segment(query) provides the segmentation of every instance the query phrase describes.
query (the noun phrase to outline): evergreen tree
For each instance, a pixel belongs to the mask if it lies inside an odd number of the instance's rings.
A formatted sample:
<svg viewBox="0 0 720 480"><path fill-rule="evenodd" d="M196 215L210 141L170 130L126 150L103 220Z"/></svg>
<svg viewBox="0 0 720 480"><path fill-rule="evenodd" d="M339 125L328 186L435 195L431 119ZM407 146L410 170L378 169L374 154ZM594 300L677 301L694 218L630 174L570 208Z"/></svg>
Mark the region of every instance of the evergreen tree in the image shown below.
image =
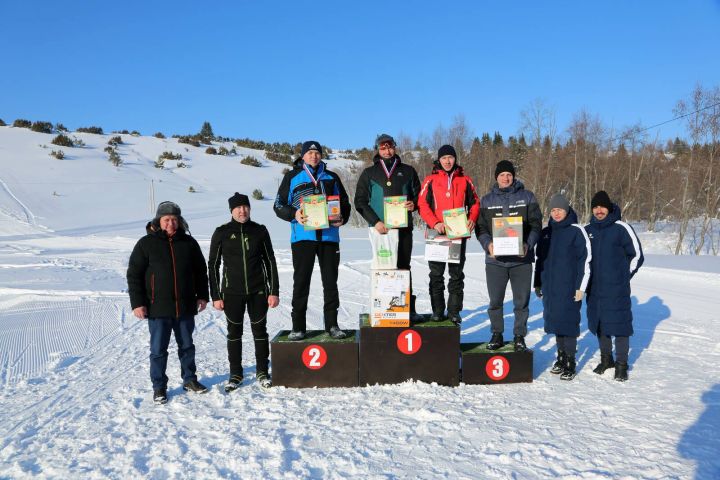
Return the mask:
<svg viewBox="0 0 720 480"><path fill-rule="evenodd" d="M205 121L202 126L199 135L205 142L206 143L208 143L213 140L214 136L214 134L210 123L206 121Z"/></svg>

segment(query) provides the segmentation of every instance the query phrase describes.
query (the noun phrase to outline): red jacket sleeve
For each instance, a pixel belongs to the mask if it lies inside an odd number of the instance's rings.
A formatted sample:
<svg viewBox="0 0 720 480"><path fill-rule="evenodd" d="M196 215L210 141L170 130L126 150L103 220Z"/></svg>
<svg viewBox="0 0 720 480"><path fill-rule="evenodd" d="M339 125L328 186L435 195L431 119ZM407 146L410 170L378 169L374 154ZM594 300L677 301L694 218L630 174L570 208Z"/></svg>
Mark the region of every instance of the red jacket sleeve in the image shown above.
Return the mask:
<svg viewBox="0 0 720 480"><path fill-rule="evenodd" d="M480 208L480 201L478 196L474 185L470 177L466 177L467 181L467 197L469 209L469 214L468 219L475 223L476 223L479 216Z"/></svg>
<svg viewBox="0 0 720 480"><path fill-rule="evenodd" d="M431 208L427 197L432 194L432 175L428 175L423 181L418 199L418 207L421 218L425 221L430 228L433 228L436 224L440 222L435 215Z"/></svg>

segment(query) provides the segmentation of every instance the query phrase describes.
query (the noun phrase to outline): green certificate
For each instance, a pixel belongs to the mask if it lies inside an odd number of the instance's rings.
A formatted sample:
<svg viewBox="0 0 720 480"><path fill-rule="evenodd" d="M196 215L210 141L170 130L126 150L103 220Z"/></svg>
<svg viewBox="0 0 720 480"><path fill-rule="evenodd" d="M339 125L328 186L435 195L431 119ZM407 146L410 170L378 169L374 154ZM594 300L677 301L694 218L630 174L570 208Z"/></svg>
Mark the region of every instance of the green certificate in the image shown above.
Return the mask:
<svg viewBox="0 0 720 480"><path fill-rule="evenodd" d="M452 209L443 211L443 223L445 224L446 234L449 239L470 237L470 233L467 225L468 221L466 212L464 207Z"/></svg>
<svg viewBox="0 0 720 480"><path fill-rule="evenodd" d="M327 204L326 195L310 195L302 198L302 205L303 213L307 218L303 228L306 230L315 230L329 228Z"/></svg>
<svg viewBox="0 0 720 480"><path fill-rule="evenodd" d="M405 203L407 200L407 196L391 196L389 197L384 197L383 201L384 207L384 222L387 228L403 228L408 226L408 211L405 207Z"/></svg>

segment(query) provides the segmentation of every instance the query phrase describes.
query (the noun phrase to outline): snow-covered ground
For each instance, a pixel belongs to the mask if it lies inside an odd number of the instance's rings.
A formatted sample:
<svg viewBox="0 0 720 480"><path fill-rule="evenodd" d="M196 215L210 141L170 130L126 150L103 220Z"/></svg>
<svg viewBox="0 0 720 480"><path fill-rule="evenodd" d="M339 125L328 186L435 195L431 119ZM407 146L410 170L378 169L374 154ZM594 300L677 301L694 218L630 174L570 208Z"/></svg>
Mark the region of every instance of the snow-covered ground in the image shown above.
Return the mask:
<svg viewBox="0 0 720 480"><path fill-rule="evenodd" d="M248 193L258 187L272 199L285 166L265 160L261 152L239 149L240 157L212 156L176 141L123 135L123 167L111 167L102 151L109 137L76 133L87 145L80 149L65 149L65 161L48 156L52 136L0 126L0 384L0 477L101 478L210 478L221 477L266 478L410 477L417 478L720 478L720 332L717 328L720 284L720 260L716 257L667 256L667 240L656 233L641 233L648 260L632 282L636 334L631 338L630 382L619 383L591 371L600 356L595 338L584 332L579 341L579 376L566 383L547 372L554 358L554 341L542 332L542 303L533 297L527 342L536 351L533 384L446 387L419 383L346 389L261 389L255 384L252 336L245 330L246 385L229 396L221 391L228 371L224 315L211 309L198 316L195 339L200 380L213 388L208 395L192 396L181 392L178 362L170 352L170 402L162 407L152 404L148 372L148 333L145 322L132 317L126 292L125 272L128 255L150 216L151 178L156 202L168 199L180 204L194 234L207 253L211 231L229 218L226 200L235 190ZM368 243L365 230L344 227L340 273L341 327L354 328L358 314L367 310L369 279ZM253 201L252 217L272 230L281 279L281 306L269 313L269 334L288 327L292 281L288 225L274 217L270 200ZM462 341L483 341L490 337L483 255L473 240L466 268L466 295ZM414 283L421 310L428 310L427 272L418 235L413 263ZM182 153L190 168L158 170L151 165L163 150ZM321 328L320 272L312 282L309 326ZM239 164L239 159L250 152L266 164L261 169ZM511 298L507 296L506 312L511 323Z"/></svg>

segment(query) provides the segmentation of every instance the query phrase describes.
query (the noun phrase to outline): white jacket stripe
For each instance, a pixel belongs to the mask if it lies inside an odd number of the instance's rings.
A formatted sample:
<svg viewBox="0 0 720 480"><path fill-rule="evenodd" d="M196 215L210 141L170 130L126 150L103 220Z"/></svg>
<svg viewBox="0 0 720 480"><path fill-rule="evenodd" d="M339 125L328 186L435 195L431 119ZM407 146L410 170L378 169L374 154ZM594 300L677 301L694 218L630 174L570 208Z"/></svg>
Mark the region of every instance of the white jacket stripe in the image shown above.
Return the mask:
<svg viewBox="0 0 720 480"><path fill-rule="evenodd" d="M624 227L628 233L631 239L635 251L635 255L630 263L630 271L631 273L637 269L637 264L639 260L640 256L640 251L639 242L636 235L631 227L626 223L622 221L616 221L616 223Z"/></svg>
<svg viewBox="0 0 720 480"><path fill-rule="evenodd" d="M582 226L577 224L572 225L576 227L581 231L584 238L586 246L587 254L584 265L584 273L579 290L585 292L590 278L590 265L592 258L592 252L591 243L586 231Z"/></svg>

